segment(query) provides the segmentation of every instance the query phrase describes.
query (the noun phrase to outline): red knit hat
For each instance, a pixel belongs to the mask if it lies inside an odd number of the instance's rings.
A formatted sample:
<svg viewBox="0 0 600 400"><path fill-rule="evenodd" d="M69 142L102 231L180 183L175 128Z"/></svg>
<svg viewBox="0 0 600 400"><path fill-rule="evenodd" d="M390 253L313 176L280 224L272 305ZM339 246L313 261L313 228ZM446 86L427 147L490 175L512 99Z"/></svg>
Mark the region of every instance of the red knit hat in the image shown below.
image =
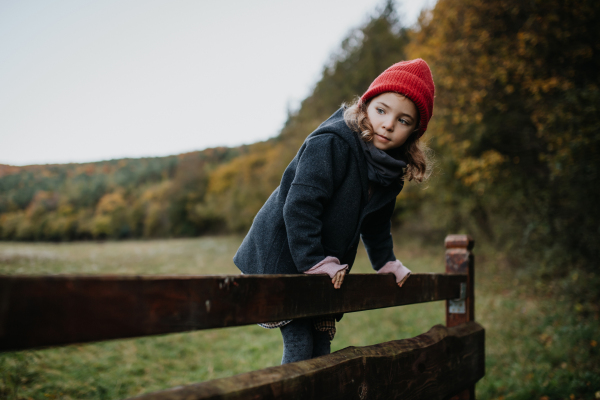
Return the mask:
<svg viewBox="0 0 600 400"><path fill-rule="evenodd" d="M361 97L361 101L365 103L374 97L385 92L396 92L404 95L415 103L420 115L420 131L419 138L426 131L428 123L432 115L434 100L434 94L435 90L432 75L429 67L425 61L419 58L414 60L400 62L393 65L380 74L371 84L368 89Z"/></svg>

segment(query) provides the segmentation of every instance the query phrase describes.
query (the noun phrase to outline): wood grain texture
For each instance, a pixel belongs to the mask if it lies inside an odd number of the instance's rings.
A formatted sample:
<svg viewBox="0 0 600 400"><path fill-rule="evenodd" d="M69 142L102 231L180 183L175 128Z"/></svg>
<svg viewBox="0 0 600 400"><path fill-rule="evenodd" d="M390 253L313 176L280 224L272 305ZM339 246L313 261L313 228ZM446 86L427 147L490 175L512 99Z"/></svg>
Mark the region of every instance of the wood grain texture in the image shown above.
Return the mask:
<svg viewBox="0 0 600 400"><path fill-rule="evenodd" d="M458 248L470 250L474 247L475 242L469 235L459 234L448 235L445 239L445 246L447 249L454 248Z"/></svg>
<svg viewBox="0 0 600 400"><path fill-rule="evenodd" d="M345 279L341 289L335 290L327 276L278 275L192 276L46 276L33 277L0 276L0 351L6 351L58 345L241 325L295 318L350 312L455 298L459 295L459 284L466 281L466 276L439 274L413 274L401 289L396 285L394 275L352 274Z"/></svg>
<svg viewBox="0 0 600 400"><path fill-rule="evenodd" d="M446 326L452 327L467 323L474 320L475 313L474 280L474 256L470 250L474 247L474 241L469 235L450 235L445 238L446 256L446 274L467 274L467 286L465 304L465 313L461 314L455 313L450 313L448 300L446 303ZM449 400L475 400L475 386L472 385Z"/></svg>
<svg viewBox="0 0 600 400"><path fill-rule="evenodd" d="M474 321L452 328L436 325L430 331L415 338L384 343L366 347L350 347L328 355L309 360L265 369L248 373L135 397L135 400L178 400L299 399L357 399L361 400L418 399L439 400L444 399L472 385L484 375L484 329Z"/></svg>

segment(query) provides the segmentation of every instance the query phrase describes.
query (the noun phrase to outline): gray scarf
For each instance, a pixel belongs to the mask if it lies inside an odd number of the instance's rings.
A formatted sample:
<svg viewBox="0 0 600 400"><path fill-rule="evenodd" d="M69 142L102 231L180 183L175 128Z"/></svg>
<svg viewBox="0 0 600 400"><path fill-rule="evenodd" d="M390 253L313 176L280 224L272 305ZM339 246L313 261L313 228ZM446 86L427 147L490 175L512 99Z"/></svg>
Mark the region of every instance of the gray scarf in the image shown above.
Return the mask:
<svg viewBox="0 0 600 400"><path fill-rule="evenodd" d="M386 152L376 148L372 142L366 142L359 138L367 163L368 175L369 180L384 186L388 186L399 179L407 166L406 162L395 158Z"/></svg>

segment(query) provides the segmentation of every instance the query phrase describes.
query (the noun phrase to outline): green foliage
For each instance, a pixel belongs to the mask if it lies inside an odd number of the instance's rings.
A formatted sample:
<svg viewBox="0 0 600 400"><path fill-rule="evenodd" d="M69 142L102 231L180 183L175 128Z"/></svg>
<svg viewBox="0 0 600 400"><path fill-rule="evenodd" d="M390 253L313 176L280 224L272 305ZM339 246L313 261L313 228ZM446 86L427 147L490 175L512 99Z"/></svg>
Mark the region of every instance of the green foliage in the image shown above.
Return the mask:
<svg viewBox="0 0 600 400"><path fill-rule="evenodd" d="M424 57L432 67L437 90L434 123L430 132L442 173L433 184L433 191L441 195L428 198L428 210L440 210L453 217L437 219L452 230L468 228L471 233L480 233L499 244L532 251L537 258L545 259L548 265L563 266L567 263L582 265L600 256L599 208L600 192L596 183L600 167L600 74L600 32L597 28L597 19L600 14L600 3L590 0L575 3L557 0L523 2L515 0L493 1L471 0L440 0L431 12L423 15L409 50L411 57Z"/></svg>
<svg viewBox="0 0 600 400"><path fill-rule="evenodd" d="M342 104L363 93L375 76L398 60L421 57L431 65L436 86L434 117L424 138L435 149L437 164L433 178L426 185L407 184L398 201L395 223L404 226L396 255L416 271L430 271L437 261L418 252L414 237L427 237L440 243L446 233L467 232L496 250L478 251L477 318L487 329L486 377L478 384L478 399L516 399L593 398L600 390L598 285L597 260L600 256L600 188L597 184L600 165L600 31L597 26L600 1L438 0L434 9L422 14L418 28L407 31L400 23L390 2L365 25L351 32L323 70L322 77L297 111L292 111L279 136L266 142L232 149L212 149L170 157L80 164L16 167L0 165L0 240L66 240L106 238L190 236L211 232L243 232L280 179L282 173L307 135ZM0 358L0 397L43 396L101 398L118 397L242 372L277 364L281 352L279 339L258 328L236 328L226 332L205 332L4 355ZM70 244L62 246L11 243L9 250L0 254L0 273L236 273L230 261L242 237L216 239L208 237L196 240ZM407 313L392 309L349 315L342 320L336 349L418 334L437 321L437 312L406 306ZM365 253L360 250L355 270L366 273L369 268Z"/></svg>
<svg viewBox="0 0 600 400"><path fill-rule="evenodd" d="M476 320L486 328L486 375L476 386L478 399L558 399L592 399L600 389L600 307L580 293L596 292L599 282L588 275L573 272L567 278L548 285L531 275L510 267L510 260L492 248L477 245L475 249L476 265ZM116 399L278 365L282 354L281 336L277 330L265 330L255 325L52 348L32 351L3 353L0 357L0 398ZM48 274L63 273L86 274L238 274L231 260L243 237L239 235L184 239L63 243L0 243L0 274ZM350 346L365 346L418 335L444 320L443 301L346 314L338 325L338 331L332 345L334 351ZM395 232L397 256L415 272L443 272L443 241L430 247L411 237L412 231ZM373 273L366 253L361 245L352 273ZM582 297L575 303L568 301L570 291L575 289Z"/></svg>
<svg viewBox="0 0 600 400"><path fill-rule="evenodd" d="M333 55L331 61L324 69L321 79L316 85L311 95L303 101L301 107L297 112L291 113L279 137L267 143L251 146L248 154L220 167L211 174L206 203L197 205L195 211L197 219L222 220L229 231L241 232L249 228L255 215L279 183L283 172L306 137L345 102L351 102L354 97L363 93L374 78L391 64L405 58L404 48L408 42L408 31L400 26L391 2L361 28L353 30L343 42L339 51Z"/></svg>
<svg viewBox="0 0 600 400"><path fill-rule="evenodd" d="M400 197L395 220L437 240L448 232L469 232L519 256L527 254L538 260L538 270L549 277L565 273L565 264L593 269L600 254L599 203L600 125L600 31L597 27L600 3L594 0L570 1L466 0L439 0L433 10L423 13L418 27L409 31L400 24L391 0L363 26L352 30L324 68L321 78L299 109L291 113L279 136L266 142L233 149L213 149L171 157L81 164L18 167L0 166L0 238L7 240L64 240L104 238L190 236L211 232L243 232L249 227L256 212L278 184L283 171L307 135L342 104L363 93L374 77L394 62L422 56L431 66L436 84L435 113L426 136L437 155L437 166L432 180L424 185L408 184Z"/></svg>
<svg viewBox="0 0 600 400"><path fill-rule="evenodd" d="M45 240L58 241L94 238L101 239L108 238L186 236L196 235L209 230L204 222L195 223L191 211L196 204L205 198L209 172L218 165L244 153L247 147L243 146L238 148L219 148L161 158L111 160L97 163L16 167L0 166L0 238L6 240Z"/></svg>
<svg viewBox="0 0 600 400"><path fill-rule="evenodd" d="M388 2L380 14L371 19L364 27L354 30L344 39L338 52L334 53L330 62L324 69L322 78L317 84L313 92L302 104L301 113L309 113L317 117L322 121L328 117L339 107L342 102L349 102L366 91L372 80L391 65L406 58L405 48L409 41L409 33L407 29L401 26L392 3Z"/></svg>

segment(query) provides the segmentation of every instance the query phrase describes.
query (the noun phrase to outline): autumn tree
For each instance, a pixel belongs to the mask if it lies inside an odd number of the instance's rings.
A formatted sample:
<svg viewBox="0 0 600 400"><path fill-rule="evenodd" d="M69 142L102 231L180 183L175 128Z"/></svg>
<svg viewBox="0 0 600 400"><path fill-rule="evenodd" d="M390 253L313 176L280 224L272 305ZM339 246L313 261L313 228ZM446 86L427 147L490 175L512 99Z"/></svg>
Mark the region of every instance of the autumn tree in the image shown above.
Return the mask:
<svg viewBox="0 0 600 400"><path fill-rule="evenodd" d="M409 52L411 57L422 57L430 63L436 84L435 124L431 132L443 172L435 190L448 195L432 200L438 209L452 210L453 215L460 214L451 229L456 229L472 222L492 239L545 254L554 263L597 258L600 254L598 225L600 192L596 183L600 166L600 30L597 23L600 12L600 2L589 0L574 2L557 0L527 1L439 0L432 12L423 14Z"/></svg>
<svg viewBox="0 0 600 400"><path fill-rule="evenodd" d="M339 50L335 52L323 71L322 76L310 96L303 101L299 110L291 113L279 136L269 141L251 146L248 154L216 169L210 176L206 202L199 204L195 207L196 218L205 220L224 221L228 230L243 231L249 228L255 215L279 183L283 172L307 136L340 107L343 102L350 102L365 91L374 78L392 64L405 58L404 49L409 39L408 30L403 27L396 13L393 2L389 1L363 26L353 30L343 41Z"/></svg>

